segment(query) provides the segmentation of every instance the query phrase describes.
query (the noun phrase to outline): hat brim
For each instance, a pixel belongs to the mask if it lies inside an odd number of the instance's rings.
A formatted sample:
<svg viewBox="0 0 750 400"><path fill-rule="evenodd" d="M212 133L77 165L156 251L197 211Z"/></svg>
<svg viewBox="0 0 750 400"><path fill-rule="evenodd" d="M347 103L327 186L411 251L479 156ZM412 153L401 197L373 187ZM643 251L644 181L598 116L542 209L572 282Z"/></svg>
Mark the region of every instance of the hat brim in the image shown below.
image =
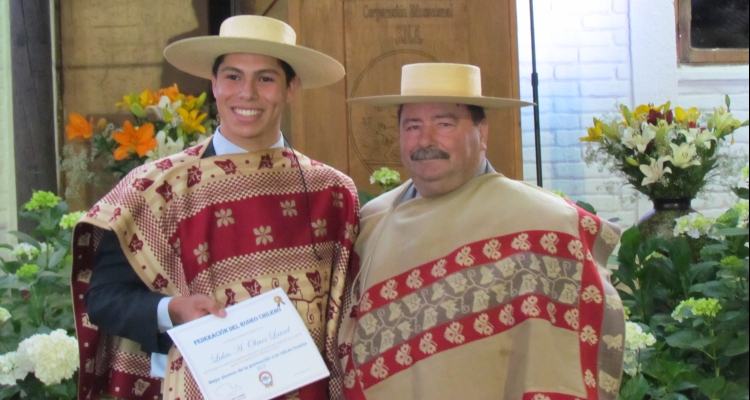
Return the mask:
<svg viewBox="0 0 750 400"><path fill-rule="evenodd" d="M385 95L387 96L376 96L355 98L347 100L349 103L360 104L366 104L378 107L389 107L415 103L451 103L473 105L489 109L500 109L517 108L534 105L533 103L513 99L490 97L443 96L427 96L429 95L417 96Z"/></svg>
<svg viewBox="0 0 750 400"><path fill-rule="evenodd" d="M164 55L168 62L180 70L199 77L210 79L212 74L212 67L216 58L224 54L237 53L252 53L270 56L287 62L295 71L305 89L324 86L335 83L342 79L345 74L344 67L335 59L323 53L305 47L257 39L230 37L211 36L184 39L169 45L164 49Z"/></svg>

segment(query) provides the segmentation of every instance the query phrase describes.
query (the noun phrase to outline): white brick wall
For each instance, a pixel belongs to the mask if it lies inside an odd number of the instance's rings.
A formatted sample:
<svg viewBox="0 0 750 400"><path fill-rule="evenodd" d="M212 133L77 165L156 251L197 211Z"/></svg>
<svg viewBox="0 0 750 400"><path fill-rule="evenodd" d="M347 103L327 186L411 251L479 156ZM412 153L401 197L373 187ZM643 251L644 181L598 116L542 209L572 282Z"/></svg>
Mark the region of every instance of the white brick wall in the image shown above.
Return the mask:
<svg viewBox="0 0 750 400"><path fill-rule="evenodd" d="M16 206L15 195L15 175L13 146L12 85L10 54L10 37L9 2L2 1L0 5L0 243L7 243L6 231L16 229L17 216L15 210Z"/></svg>
<svg viewBox="0 0 750 400"><path fill-rule="evenodd" d="M537 68L539 75L540 117L544 187L564 191L574 200L582 200L593 204L604 218L620 217L622 226L629 226L652 207L649 202L624 203L600 189L610 174L586 166L582 160L584 146L578 140L592 123L592 118L616 111L615 104L620 103L633 107L634 99L649 98L656 92L669 98L675 105L694 106L708 110L723 103L723 94L728 93L732 98L732 110L738 119L748 119L748 66L688 68L677 66L673 33L665 35L662 31L672 32L673 6L668 0L534 0ZM529 1L517 0L521 99L532 101ZM522 110L524 173L525 180L536 183L533 109L528 107ZM715 216L733 201L733 197L712 192L710 201L696 200L694 207L705 214ZM746 127L736 135L737 146L747 150L748 136ZM644 1L651 3L652 7L640 7ZM668 21L659 26L653 20ZM634 26L637 32L630 33Z"/></svg>

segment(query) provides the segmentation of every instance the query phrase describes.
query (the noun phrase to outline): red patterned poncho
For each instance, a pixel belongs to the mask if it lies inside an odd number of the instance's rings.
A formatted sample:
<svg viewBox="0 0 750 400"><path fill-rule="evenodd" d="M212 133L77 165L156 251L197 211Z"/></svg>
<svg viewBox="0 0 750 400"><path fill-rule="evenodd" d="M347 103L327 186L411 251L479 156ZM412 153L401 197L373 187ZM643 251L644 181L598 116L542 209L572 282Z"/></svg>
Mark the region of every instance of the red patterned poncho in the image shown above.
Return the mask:
<svg viewBox="0 0 750 400"><path fill-rule="evenodd" d="M132 267L151 290L171 296L205 294L228 306L277 287L286 289L331 369L331 379L310 385L286 397L301 399L318 399L341 392L342 384L337 341L344 281L348 270L351 248L358 231L358 197L352 181L342 173L285 148L271 149L261 152L201 158L206 142L173 156L140 167L130 173L106 196L94 206L75 228L73 244L73 295L80 355L79 399L94 399L106 395L131 399L155 399L163 391L164 399L201 399L200 393L176 349L172 346L165 380L149 377L150 355L142 352L137 343L102 332L89 322L83 297L94 265L93 258L103 229L115 231ZM299 166L304 173L305 191Z"/></svg>
<svg viewBox="0 0 750 400"><path fill-rule="evenodd" d="M397 198L408 184L367 204L362 211L362 229L354 251L362 267L357 279L348 282L339 344L345 370L344 391L346 400L491 399L521 400L616 400L622 372L624 325L623 304L609 281L605 262L619 240L619 228L544 190L505 178L499 174L487 174L475 178L453 192L441 196L408 200L399 204ZM353 291L357 301L347 298Z"/></svg>

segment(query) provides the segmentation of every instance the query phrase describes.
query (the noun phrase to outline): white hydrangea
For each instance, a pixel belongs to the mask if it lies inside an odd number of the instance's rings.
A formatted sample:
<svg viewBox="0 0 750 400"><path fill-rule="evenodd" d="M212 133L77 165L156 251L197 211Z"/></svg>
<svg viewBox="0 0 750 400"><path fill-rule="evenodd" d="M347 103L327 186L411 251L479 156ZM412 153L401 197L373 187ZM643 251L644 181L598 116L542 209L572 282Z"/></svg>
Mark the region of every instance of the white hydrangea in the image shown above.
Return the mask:
<svg viewBox="0 0 750 400"><path fill-rule="evenodd" d="M17 366L34 372L37 378L46 385L58 384L64 379L71 378L78 367L79 359L77 342L75 338L69 337L64 330L58 329L48 334L35 334L20 343L17 352L16 362Z"/></svg>
<svg viewBox="0 0 750 400"><path fill-rule="evenodd" d="M703 235L709 234L715 221L706 217L699 213L691 213L687 215L676 219L675 220L674 236L678 236L682 234L686 234L692 238L697 239Z"/></svg>
<svg viewBox="0 0 750 400"><path fill-rule="evenodd" d="M13 248L11 255L18 260L31 260L38 256L40 252L40 250L34 246L30 244L26 243L20 243Z"/></svg>
<svg viewBox="0 0 750 400"><path fill-rule="evenodd" d="M11 316L10 312L6 309L2 307L0 307L0 323L2 323L10 319L12 317Z"/></svg>
<svg viewBox="0 0 750 400"><path fill-rule="evenodd" d="M16 380L23 380L30 371L29 371L16 365L17 352L10 352L0 356L0 385L12 386L16 384Z"/></svg>
<svg viewBox="0 0 750 400"><path fill-rule="evenodd" d="M656 344L656 338L650 333L645 333L640 325L627 320L626 324L625 343L624 366L624 371L631 376L635 376L641 367L638 361L638 352Z"/></svg>

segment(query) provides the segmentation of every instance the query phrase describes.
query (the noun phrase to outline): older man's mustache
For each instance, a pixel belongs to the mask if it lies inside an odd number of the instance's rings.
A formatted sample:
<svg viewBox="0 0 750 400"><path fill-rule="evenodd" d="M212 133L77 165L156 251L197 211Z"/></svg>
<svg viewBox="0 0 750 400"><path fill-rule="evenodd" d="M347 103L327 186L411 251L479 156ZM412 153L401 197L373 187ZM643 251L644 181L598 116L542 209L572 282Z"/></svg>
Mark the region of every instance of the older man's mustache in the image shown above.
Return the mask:
<svg viewBox="0 0 750 400"><path fill-rule="evenodd" d="M421 148L414 152L410 157L412 161L428 160L437 159L444 159L446 160L450 158L449 154L435 147L431 147Z"/></svg>

